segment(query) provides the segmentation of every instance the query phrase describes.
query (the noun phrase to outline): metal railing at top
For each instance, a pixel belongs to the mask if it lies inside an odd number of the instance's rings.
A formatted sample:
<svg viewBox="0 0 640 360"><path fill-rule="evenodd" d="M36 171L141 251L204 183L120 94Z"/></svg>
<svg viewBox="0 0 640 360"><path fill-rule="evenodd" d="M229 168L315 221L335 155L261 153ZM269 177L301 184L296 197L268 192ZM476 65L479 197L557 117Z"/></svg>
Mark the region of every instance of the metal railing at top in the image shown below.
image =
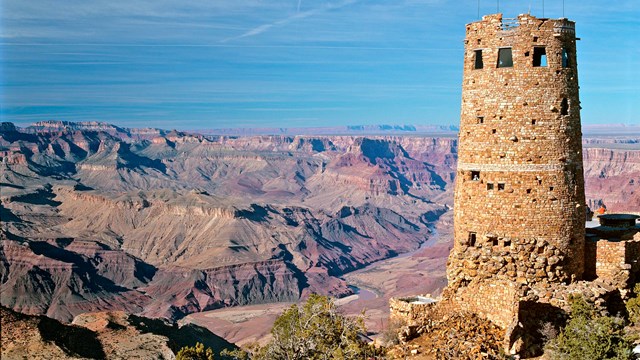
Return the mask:
<svg viewBox="0 0 640 360"><path fill-rule="evenodd" d="M503 18L502 21L502 30L504 31L511 30L516 28L520 25L519 20L520 19L514 18Z"/></svg>

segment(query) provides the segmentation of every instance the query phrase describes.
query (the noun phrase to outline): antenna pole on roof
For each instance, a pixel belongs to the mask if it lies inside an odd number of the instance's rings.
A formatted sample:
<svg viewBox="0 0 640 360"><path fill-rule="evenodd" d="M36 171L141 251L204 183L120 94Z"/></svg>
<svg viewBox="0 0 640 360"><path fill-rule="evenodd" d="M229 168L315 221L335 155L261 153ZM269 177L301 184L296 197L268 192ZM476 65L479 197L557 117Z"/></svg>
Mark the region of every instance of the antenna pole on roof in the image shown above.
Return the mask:
<svg viewBox="0 0 640 360"><path fill-rule="evenodd" d="M563 14L563 18L565 18L565 1L563 0L562 6L563 4L562 10L563 8L562 12Z"/></svg>
<svg viewBox="0 0 640 360"><path fill-rule="evenodd" d="M545 11L544 0L542 0L542 13L543 19L545 15L544 16Z"/></svg>
<svg viewBox="0 0 640 360"><path fill-rule="evenodd" d="M478 15L478 20L480 20L480 0L478 0L478 5L477 10L478 14L477 17Z"/></svg>
<svg viewBox="0 0 640 360"><path fill-rule="evenodd" d="M499 0L497 0L497 13L499 13L500 12L499 7Z"/></svg>

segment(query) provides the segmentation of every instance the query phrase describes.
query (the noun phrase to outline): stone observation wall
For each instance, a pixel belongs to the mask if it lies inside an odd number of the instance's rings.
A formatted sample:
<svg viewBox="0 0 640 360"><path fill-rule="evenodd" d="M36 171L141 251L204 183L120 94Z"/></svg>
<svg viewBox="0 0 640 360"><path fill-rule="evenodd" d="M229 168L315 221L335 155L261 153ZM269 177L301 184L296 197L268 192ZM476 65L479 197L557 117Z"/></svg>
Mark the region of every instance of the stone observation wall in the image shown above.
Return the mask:
<svg viewBox="0 0 640 360"><path fill-rule="evenodd" d="M442 310L442 305L435 301L431 302L417 301L421 296L414 296L416 297L398 298L392 298L389 300L390 310L390 321L398 321L405 325L412 326L423 326L438 318L440 313L438 312Z"/></svg>
<svg viewBox="0 0 640 360"><path fill-rule="evenodd" d="M588 241L586 249L586 257L595 259L594 266L586 268L586 273L597 278L615 285L621 288L628 288L628 282L632 276L636 276L640 271L640 235L638 240L616 241L611 241L604 239L596 241Z"/></svg>
<svg viewBox="0 0 640 360"><path fill-rule="evenodd" d="M518 306L521 293L519 286L515 283L511 281L496 281L492 282L473 282L465 291L461 291L453 298L461 311L474 313L483 318L489 319L495 324L503 329L507 329L518 315Z"/></svg>
<svg viewBox="0 0 640 360"><path fill-rule="evenodd" d="M568 20L539 19L529 15L521 15L514 21L503 20L501 14L487 15L480 21L468 24L466 30L459 155L455 193L454 218L454 245L447 268L449 287L463 287L475 280L490 279L507 279L518 283L567 282L582 278L584 266L585 206L576 52L575 24ZM478 307L494 306L489 303Z"/></svg>

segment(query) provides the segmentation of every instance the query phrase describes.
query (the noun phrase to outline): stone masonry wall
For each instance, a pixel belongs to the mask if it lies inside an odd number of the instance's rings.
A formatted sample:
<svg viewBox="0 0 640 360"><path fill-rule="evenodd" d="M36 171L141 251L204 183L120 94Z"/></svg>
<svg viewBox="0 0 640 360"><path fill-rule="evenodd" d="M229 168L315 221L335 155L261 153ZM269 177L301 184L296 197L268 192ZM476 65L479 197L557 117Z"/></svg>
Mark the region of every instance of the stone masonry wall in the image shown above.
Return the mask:
<svg viewBox="0 0 640 360"><path fill-rule="evenodd" d="M625 288L629 286L628 280L640 277L640 236L636 235L636 239L628 240L588 239L585 245L585 276L587 280L593 280L597 278L616 285L620 288Z"/></svg>
<svg viewBox="0 0 640 360"><path fill-rule="evenodd" d="M490 282L476 281L471 284L464 290L460 289L454 296L455 302L461 311L474 313L483 318L488 319L503 329L507 329L514 320L518 318L518 306L521 293L518 285L511 281L498 281Z"/></svg>
<svg viewBox="0 0 640 360"><path fill-rule="evenodd" d="M626 256L627 244L623 241L614 242L606 240L600 240L597 242L596 255L596 276L601 279L606 280L613 281L617 276L626 264Z"/></svg>
<svg viewBox="0 0 640 360"><path fill-rule="evenodd" d="M491 282L501 279L530 284L540 282L568 282L582 278L584 266L584 229L585 207L575 36L575 24L565 19L558 20L538 19L529 15L520 15L516 22L503 21L501 14L494 14L467 25L464 68L459 155L454 205L454 245L447 268L449 283L454 288L485 279ZM511 49L513 67L497 67L500 49ZM544 51L547 63L542 60L537 65L537 57ZM482 57L482 69L477 69L477 57ZM479 291L480 287L468 291Z"/></svg>
<svg viewBox="0 0 640 360"><path fill-rule="evenodd" d="M628 241L627 247L626 258L626 263L631 264L631 272L636 275L636 280L640 280L639 275L640 277L640 232L635 236L633 241Z"/></svg>
<svg viewBox="0 0 640 360"><path fill-rule="evenodd" d="M597 278L610 282L624 289L632 273L637 273L639 269L638 256L640 252L640 241L619 241L599 240L596 244L596 256L595 270Z"/></svg>

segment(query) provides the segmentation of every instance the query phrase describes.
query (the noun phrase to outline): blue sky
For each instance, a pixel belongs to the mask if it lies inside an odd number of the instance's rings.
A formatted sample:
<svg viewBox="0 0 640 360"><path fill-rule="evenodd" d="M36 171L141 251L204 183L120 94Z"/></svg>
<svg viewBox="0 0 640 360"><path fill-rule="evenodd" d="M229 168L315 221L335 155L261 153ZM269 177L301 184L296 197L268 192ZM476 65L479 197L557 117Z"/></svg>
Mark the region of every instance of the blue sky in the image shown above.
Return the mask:
<svg viewBox="0 0 640 360"><path fill-rule="evenodd" d="M131 127L148 126L185 129L237 127L287 127L368 124L458 124L465 24L478 19L478 1L412 0L377 1L339 0L206 0L185 1L85 0L4 0L0 1L1 51L1 120L24 124L49 119L76 121L98 120ZM565 0L564 15L577 22L578 56L583 124L618 123L637 124L640 99L640 3L636 0L605 2L594 0ZM509 17L528 12L542 18L542 1L501 1L499 10ZM545 0L545 17L563 17L562 1ZM497 1L480 0L480 14L496 13Z"/></svg>

